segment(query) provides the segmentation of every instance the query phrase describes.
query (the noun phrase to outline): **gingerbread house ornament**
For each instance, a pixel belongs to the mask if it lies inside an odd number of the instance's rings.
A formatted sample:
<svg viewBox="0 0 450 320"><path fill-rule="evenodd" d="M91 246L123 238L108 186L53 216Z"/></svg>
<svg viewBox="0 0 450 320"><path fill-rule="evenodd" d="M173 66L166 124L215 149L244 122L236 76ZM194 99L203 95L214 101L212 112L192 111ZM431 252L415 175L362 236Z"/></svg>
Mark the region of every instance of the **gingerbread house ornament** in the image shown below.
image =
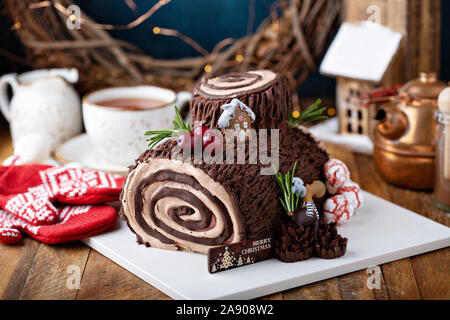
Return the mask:
<svg viewBox="0 0 450 320"><path fill-rule="evenodd" d="M255 121L256 117L253 111L245 104L239 100L235 98L230 102L221 106L222 111L223 111L218 121L219 128L224 129L228 129L235 130L236 135L241 139L245 138L247 130L251 128L251 124Z"/></svg>
<svg viewBox="0 0 450 320"><path fill-rule="evenodd" d="M360 95L382 85L382 86L393 85L385 77L401 44L402 34L376 23L364 21L357 23L343 23L328 50L320 66L320 73L337 78L336 97L336 105L338 110L339 124L339 133L344 134L354 134L371 135L373 128L375 113L374 106L365 106L360 101Z"/></svg>

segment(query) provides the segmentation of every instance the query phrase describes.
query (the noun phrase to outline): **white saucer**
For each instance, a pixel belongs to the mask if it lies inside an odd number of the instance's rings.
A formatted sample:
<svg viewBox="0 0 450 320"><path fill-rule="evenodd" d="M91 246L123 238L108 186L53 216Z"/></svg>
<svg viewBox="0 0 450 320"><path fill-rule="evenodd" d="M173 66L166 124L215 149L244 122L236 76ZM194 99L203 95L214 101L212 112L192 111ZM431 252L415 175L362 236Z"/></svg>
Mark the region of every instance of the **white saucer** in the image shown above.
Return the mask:
<svg viewBox="0 0 450 320"><path fill-rule="evenodd" d="M122 175L127 175L128 169L126 166L118 165L107 162L98 156L86 133L76 136L66 141L56 149L54 156L56 160L62 164L75 163L83 168L102 171Z"/></svg>
<svg viewBox="0 0 450 320"><path fill-rule="evenodd" d="M368 155L373 155L373 143L369 137L364 135L354 134L339 134L338 126L339 128L338 118L333 118L326 121L320 123L316 125L308 127L309 131L313 134L319 139L324 141L333 143L344 147L354 152L360 153Z"/></svg>

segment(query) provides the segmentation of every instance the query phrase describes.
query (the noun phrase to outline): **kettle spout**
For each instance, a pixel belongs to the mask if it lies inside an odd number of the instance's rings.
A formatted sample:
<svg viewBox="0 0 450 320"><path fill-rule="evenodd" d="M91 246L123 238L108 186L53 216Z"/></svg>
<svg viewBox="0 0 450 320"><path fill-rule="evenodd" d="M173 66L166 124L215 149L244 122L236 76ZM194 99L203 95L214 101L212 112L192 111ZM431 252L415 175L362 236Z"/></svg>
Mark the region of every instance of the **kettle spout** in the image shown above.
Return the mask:
<svg viewBox="0 0 450 320"><path fill-rule="evenodd" d="M404 112L395 107L383 107L379 108L376 114L375 120L379 120L376 129L377 133L383 137L389 140L396 140L402 137L406 132L409 126L408 119Z"/></svg>
<svg viewBox="0 0 450 320"><path fill-rule="evenodd" d="M56 68L54 69L49 69L47 70L49 75L53 76L57 76L62 78L66 80L67 82L72 83L77 83L79 79L79 74L77 69L75 68Z"/></svg>

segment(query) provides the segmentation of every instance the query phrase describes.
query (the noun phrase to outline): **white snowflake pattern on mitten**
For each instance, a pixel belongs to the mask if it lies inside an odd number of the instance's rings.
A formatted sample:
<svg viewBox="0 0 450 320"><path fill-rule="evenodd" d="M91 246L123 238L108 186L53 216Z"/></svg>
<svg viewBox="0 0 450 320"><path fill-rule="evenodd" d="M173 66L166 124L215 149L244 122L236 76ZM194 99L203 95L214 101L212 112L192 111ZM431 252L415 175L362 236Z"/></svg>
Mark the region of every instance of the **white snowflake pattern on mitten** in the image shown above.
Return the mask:
<svg viewBox="0 0 450 320"><path fill-rule="evenodd" d="M57 214L57 210L51 202L46 188L42 185L39 186L30 188L29 187L28 192L22 194L18 194L10 199L6 204L5 209L28 222L35 225L52 223L56 220Z"/></svg>
<svg viewBox="0 0 450 320"><path fill-rule="evenodd" d="M55 200L59 201L76 197L81 197L86 194L90 189L93 192L106 188L117 188L116 176L111 174L75 168L57 167L52 167L39 172L42 184L28 189L25 193L18 194L8 200L4 208L18 217L34 225L42 225L55 223L58 218L58 211L52 203Z"/></svg>

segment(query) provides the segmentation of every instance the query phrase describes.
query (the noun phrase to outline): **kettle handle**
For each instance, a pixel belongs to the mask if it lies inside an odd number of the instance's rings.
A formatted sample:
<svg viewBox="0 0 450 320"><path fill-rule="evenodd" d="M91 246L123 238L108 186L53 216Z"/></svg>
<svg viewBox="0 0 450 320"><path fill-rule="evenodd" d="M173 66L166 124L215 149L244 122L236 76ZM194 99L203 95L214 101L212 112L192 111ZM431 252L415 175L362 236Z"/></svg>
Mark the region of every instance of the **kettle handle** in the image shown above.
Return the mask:
<svg viewBox="0 0 450 320"><path fill-rule="evenodd" d="M361 93L359 98L362 105L367 106L371 104L380 104L388 102L392 102L395 101L400 89L402 86L402 84L397 84L386 87L382 87L376 88L368 92Z"/></svg>
<svg viewBox="0 0 450 320"><path fill-rule="evenodd" d="M0 109L7 121L10 122L11 118L10 109L10 102L8 94L8 85L11 86L12 90L13 97L16 93L19 87L19 83L17 79L17 74L15 73L11 73L5 75L0 78Z"/></svg>

